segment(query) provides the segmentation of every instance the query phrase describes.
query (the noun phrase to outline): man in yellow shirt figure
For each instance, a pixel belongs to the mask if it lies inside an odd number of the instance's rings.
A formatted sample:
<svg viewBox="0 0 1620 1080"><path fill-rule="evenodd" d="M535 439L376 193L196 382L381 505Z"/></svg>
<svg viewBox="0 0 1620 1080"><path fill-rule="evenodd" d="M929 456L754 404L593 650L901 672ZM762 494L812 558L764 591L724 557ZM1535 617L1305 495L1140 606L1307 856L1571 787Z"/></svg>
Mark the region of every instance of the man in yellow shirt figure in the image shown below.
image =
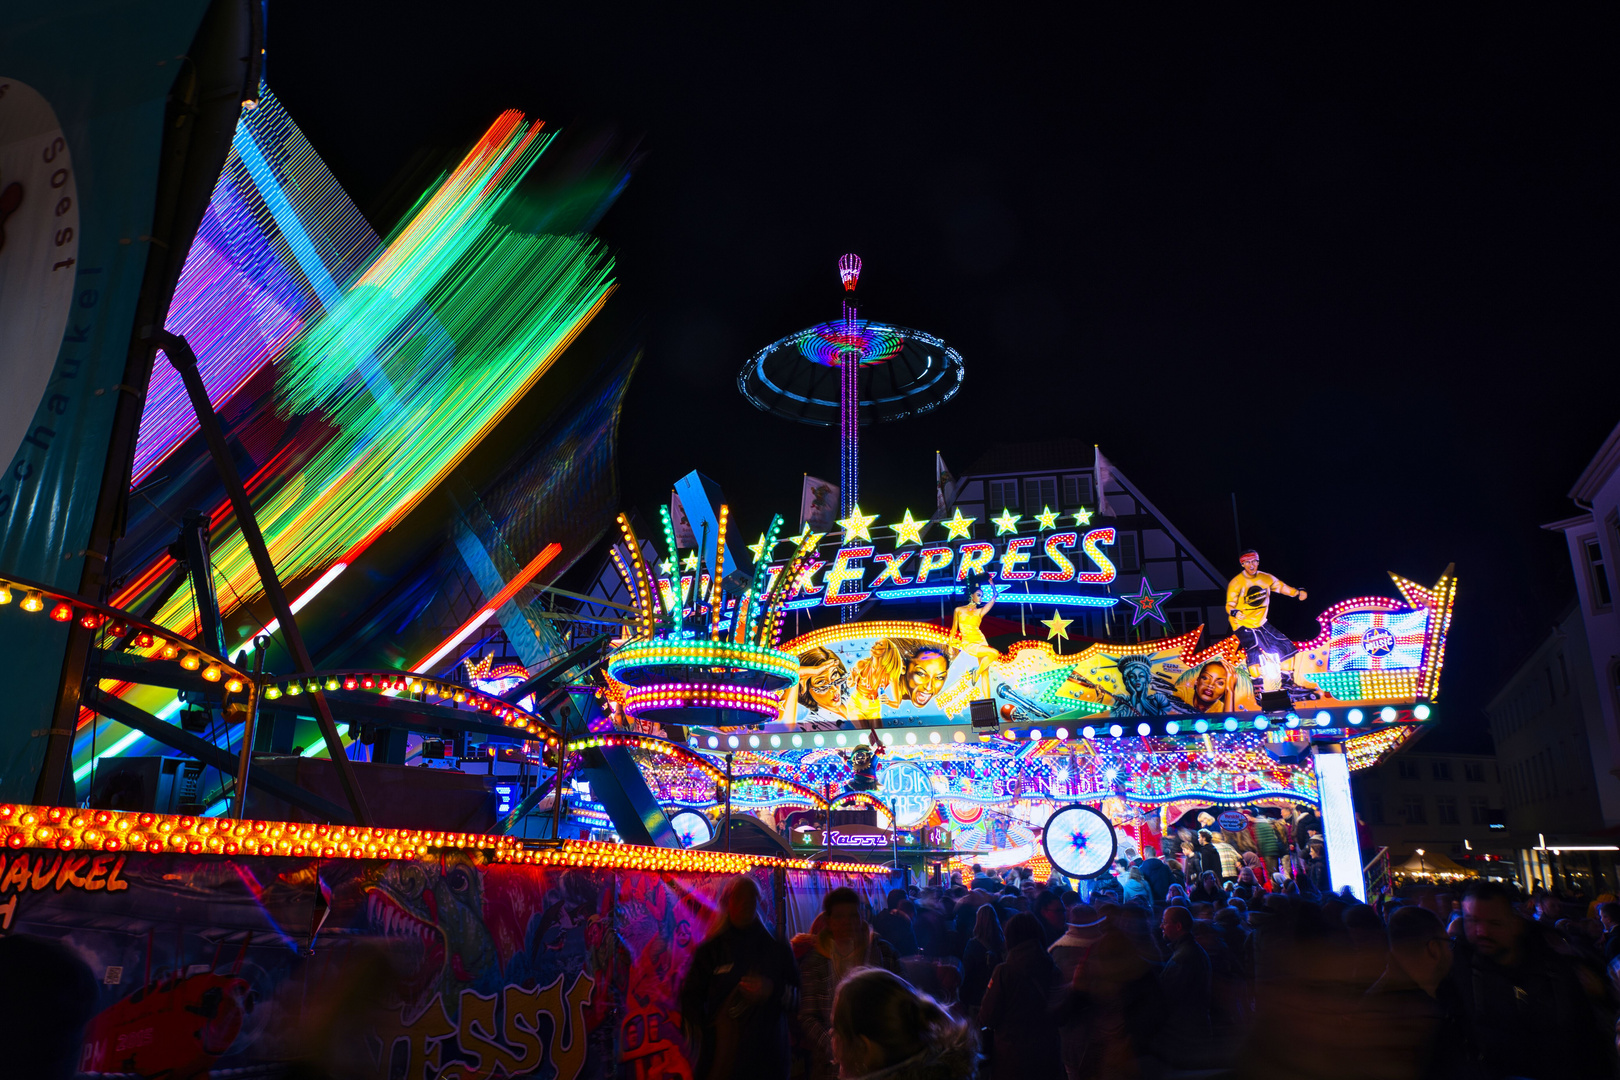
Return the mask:
<svg viewBox="0 0 1620 1080"><path fill-rule="evenodd" d="M1307 591L1290 586L1273 575L1259 571L1259 553L1252 549L1240 553L1241 573L1230 580L1226 596L1226 606L1230 624L1244 652L1250 675L1258 684L1262 677L1261 656L1273 654L1280 666L1296 654L1298 650L1292 640L1269 624L1268 617L1270 595L1275 592L1302 600L1307 598ZM1282 672L1283 689L1292 689L1292 673Z"/></svg>

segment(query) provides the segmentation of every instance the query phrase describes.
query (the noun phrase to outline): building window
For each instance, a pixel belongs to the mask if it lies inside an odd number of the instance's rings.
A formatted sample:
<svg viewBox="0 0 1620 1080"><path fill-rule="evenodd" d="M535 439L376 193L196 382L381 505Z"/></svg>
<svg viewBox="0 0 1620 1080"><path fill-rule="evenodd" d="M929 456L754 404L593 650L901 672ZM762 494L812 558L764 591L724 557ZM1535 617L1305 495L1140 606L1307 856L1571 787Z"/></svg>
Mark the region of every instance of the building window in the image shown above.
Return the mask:
<svg viewBox="0 0 1620 1080"><path fill-rule="evenodd" d="M1404 818L1408 824L1427 824L1423 799L1419 796L1408 796L1404 799L1403 810Z"/></svg>
<svg viewBox="0 0 1620 1080"><path fill-rule="evenodd" d="M1191 609L1187 610L1171 610L1166 613L1171 627L1175 634L1179 635L1191 632L1199 628L1202 623L1202 612L1198 609Z"/></svg>
<svg viewBox="0 0 1620 1080"><path fill-rule="evenodd" d="M1437 781L1445 781L1449 782L1453 779L1451 769L1450 761L1435 760L1431 764L1431 771L1433 779Z"/></svg>
<svg viewBox="0 0 1620 1080"><path fill-rule="evenodd" d="M1606 610L1612 606L1611 588L1601 545L1595 536L1583 540L1594 609L1598 611Z"/></svg>
<svg viewBox="0 0 1620 1080"><path fill-rule="evenodd" d="M1075 507L1092 504L1093 500L1092 477L1084 476L1065 476L1062 481L1063 503L1065 507Z"/></svg>
<svg viewBox="0 0 1620 1080"><path fill-rule="evenodd" d="M1138 539L1135 533L1123 533L1118 536L1118 550L1120 561L1120 572L1130 574L1139 573L1141 568L1138 550Z"/></svg>
<svg viewBox="0 0 1620 1080"><path fill-rule="evenodd" d="M1041 509L1049 509L1058 506L1057 489L1056 479L1046 478L1026 481L1026 493L1029 497L1029 510L1033 513Z"/></svg>
<svg viewBox="0 0 1620 1080"><path fill-rule="evenodd" d="M1469 796L1470 823L1474 825L1490 825L1490 812L1488 800L1485 796Z"/></svg>
<svg viewBox="0 0 1620 1080"><path fill-rule="evenodd" d="M1471 783L1485 783L1485 765L1481 762L1466 762L1464 766L1465 780Z"/></svg>
<svg viewBox="0 0 1620 1080"><path fill-rule="evenodd" d="M1005 481L988 481L987 512L1009 508L1015 508L1019 507L1018 490L1018 483L1015 479Z"/></svg>
<svg viewBox="0 0 1620 1080"><path fill-rule="evenodd" d="M1437 823L1444 825L1454 825L1459 824L1457 799L1453 796L1438 796L1437 801Z"/></svg>
<svg viewBox="0 0 1620 1080"><path fill-rule="evenodd" d="M1379 795L1362 796L1357 800L1362 810L1365 822L1375 825L1384 825L1383 800Z"/></svg>
<svg viewBox="0 0 1620 1080"><path fill-rule="evenodd" d="M1398 772L1400 780L1415 780L1419 779L1419 772L1417 763L1410 760L1402 759L1398 761Z"/></svg>

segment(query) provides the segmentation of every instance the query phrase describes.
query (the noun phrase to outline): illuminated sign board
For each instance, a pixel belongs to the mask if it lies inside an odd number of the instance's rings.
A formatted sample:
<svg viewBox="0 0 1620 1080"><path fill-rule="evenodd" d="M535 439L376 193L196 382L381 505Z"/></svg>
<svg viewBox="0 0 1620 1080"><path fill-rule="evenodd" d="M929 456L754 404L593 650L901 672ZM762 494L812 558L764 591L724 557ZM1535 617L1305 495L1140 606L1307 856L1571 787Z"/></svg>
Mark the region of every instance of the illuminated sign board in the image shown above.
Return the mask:
<svg viewBox="0 0 1620 1080"><path fill-rule="evenodd" d="M993 541L954 537L968 531L946 520L953 539L932 544L917 540L889 551L861 536L838 548L830 561L814 555L788 590L787 610L859 604L873 597L893 601L912 601L962 595L970 581L988 587L998 601L1043 606L1114 608L1116 597L1074 591L1079 587L1108 585L1118 578L1117 566L1103 548L1116 542L1115 527L1061 529L1036 535L1009 536ZM681 584L683 600L691 597L693 577L683 574ZM667 601L672 597L673 583L667 577L658 584ZM782 571L782 564L770 565L772 580ZM697 582L700 592L707 589L707 573Z"/></svg>

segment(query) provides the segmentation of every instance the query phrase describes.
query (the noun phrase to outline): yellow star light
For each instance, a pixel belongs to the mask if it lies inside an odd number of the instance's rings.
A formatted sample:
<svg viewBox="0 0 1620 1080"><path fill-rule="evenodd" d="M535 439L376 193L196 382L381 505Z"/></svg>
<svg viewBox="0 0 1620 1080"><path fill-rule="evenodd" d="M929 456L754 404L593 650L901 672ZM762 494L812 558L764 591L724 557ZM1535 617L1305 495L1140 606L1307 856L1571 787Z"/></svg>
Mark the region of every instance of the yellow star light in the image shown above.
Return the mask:
<svg viewBox="0 0 1620 1080"><path fill-rule="evenodd" d="M683 570L696 572L698 565L698 557L696 552L694 551L685 559L682 565Z"/></svg>
<svg viewBox="0 0 1620 1080"><path fill-rule="evenodd" d="M1088 526L1091 522L1093 512L1083 507L1073 514L1076 525Z"/></svg>
<svg viewBox="0 0 1620 1080"><path fill-rule="evenodd" d="M757 542L747 546L747 550L751 553L754 561L758 562L764 559L765 555L766 539L765 534L761 533Z"/></svg>
<svg viewBox="0 0 1620 1080"><path fill-rule="evenodd" d="M871 541L870 530L871 525L877 521L879 515L863 515L857 503L852 509L851 516L844 519L838 519L837 524L844 530L843 543L848 544L857 539Z"/></svg>
<svg viewBox="0 0 1620 1080"><path fill-rule="evenodd" d="M1043 506L1042 512L1035 516L1041 530L1051 530L1057 528L1057 520L1060 515L1057 511L1052 511L1049 507Z"/></svg>
<svg viewBox="0 0 1620 1080"><path fill-rule="evenodd" d="M800 533L795 536L790 538L789 542L795 546L795 550L810 534L810 526L806 523L802 528Z"/></svg>
<svg viewBox="0 0 1620 1080"><path fill-rule="evenodd" d="M971 526L977 519L964 517L959 507L954 510L954 517L941 523L948 529L948 539L971 537Z"/></svg>
<svg viewBox="0 0 1620 1080"><path fill-rule="evenodd" d="M1017 527L1022 517L1013 514L1009 509L1004 508L1001 515L992 519L997 528L997 536L1017 531Z"/></svg>
<svg viewBox="0 0 1620 1080"><path fill-rule="evenodd" d="M896 534L895 545L897 547L907 544L921 544L922 533L932 522L928 520L916 521L908 508L901 523L890 526Z"/></svg>
<svg viewBox="0 0 1620 1080"><path fill-rule="evenodd" d="M1048 628L1048 639L1068 640L1067 627L1075 620L1063 618L1058 610L1054 609L1052 619L1039 621Z"/></svg>

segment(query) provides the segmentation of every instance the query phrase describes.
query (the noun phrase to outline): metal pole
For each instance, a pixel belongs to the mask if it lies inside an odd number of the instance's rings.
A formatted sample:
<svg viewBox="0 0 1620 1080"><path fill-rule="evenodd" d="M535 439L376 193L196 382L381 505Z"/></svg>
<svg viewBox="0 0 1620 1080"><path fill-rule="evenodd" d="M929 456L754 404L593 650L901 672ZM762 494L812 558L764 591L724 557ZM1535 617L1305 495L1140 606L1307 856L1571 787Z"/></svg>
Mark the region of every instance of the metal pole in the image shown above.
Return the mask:
<svg viewBox="0 0 1620 1080"><path fill-rule="evenodd" d="M725 759L726 765L726 796L724 818L724 851L730 854L731 831L732 775L733 755L728 752Z"/></svg>
<svg viewBox="0 0 1620 1080"><path fill-rule="evenodd" d="M249 698L239 757L236 786L230 815L239 821L243 818L253 742L255 737L257 716L261 698L263 664L268 638L261 635L256 641L253 678L248 687Z"/></svg>
<svg viewBox="0 0 1620 1080"><path fill-rule="evenodd" d="M197 368L197 358L184 337L160 330L153 335L183 380L236 517L289 650L300 674L314 670L310 655L295 620L265 542ZM368 827L373 822L325 697L320 691L312 691L322 735L357 824Z"/></svg>

